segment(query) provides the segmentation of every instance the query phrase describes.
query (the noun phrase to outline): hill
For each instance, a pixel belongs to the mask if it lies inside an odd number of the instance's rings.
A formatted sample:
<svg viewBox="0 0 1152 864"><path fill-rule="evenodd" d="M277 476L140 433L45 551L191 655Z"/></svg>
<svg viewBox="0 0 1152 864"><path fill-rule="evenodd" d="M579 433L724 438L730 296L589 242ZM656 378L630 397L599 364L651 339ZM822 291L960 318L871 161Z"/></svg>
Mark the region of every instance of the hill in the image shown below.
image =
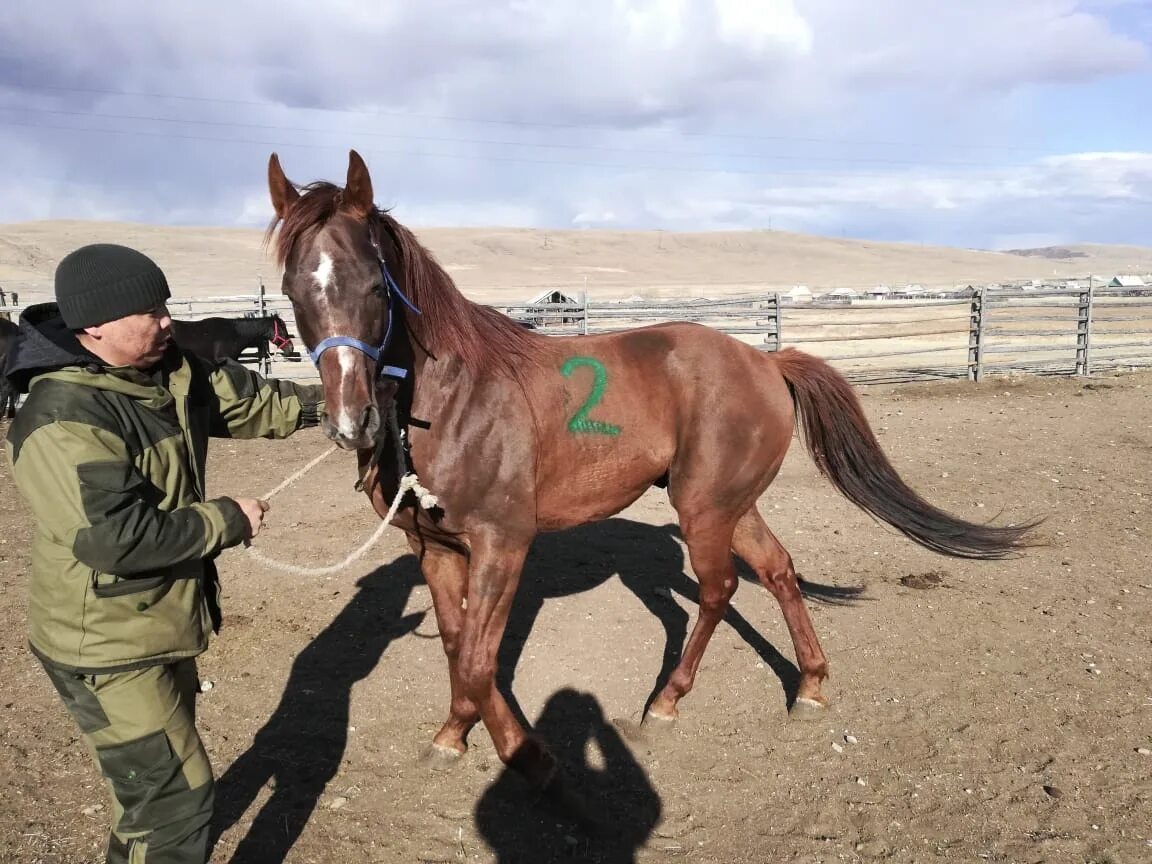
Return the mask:
<svg viewBox="0 0 1152 864"><path fill-rule="evenodd" d="M704 296L750 291L786 290L796 283L808 284L815 291L882 284L950 285L1025 279L1042 279L1152 272L1152 248L1088 244L1006 252L832 238L771 231L688 233L663 232L559 231L519 228L416 228L416 233L470 297L491 302L525 300L549 287L588 292L593 299L645 296ZM167 272L175 294L186 296L252 292L260 275L270 290L278 291L279 273L262 247L262 231L243 228L190 228L123 223L56 220L0 225L0 285L26 292L29 298L50 294L53 270L60 257L81 244L101 241L127 243L153 256Z"/></svg>

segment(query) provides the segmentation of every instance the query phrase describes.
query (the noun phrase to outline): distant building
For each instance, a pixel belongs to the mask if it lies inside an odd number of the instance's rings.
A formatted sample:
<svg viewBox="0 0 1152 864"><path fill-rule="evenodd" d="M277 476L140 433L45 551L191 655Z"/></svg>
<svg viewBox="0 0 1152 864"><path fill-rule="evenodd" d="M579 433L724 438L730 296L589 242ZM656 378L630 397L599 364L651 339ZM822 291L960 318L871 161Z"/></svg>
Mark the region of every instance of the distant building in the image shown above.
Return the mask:
<svg viewBox="0 0 1152 864"><path fill-rule="evenodd" d="M1144 279L1138 275L1117 275L1108 283L1108 287L1137 288L1141 288L1146 286Z"/></svg>
<svg viewBox="0 0 1152 864"><path fill-rule="evenodd" d="M860 296L857 290L850 288L840 288L821 295L821 300L832 301L851 301L856 299Z"/></svg>
<svg viewBox="0 0 1152 864"><path fill-rule="evenodd" d="M581 322L583 314L583 305L579 300L568 295L559 289L548 289L529 301L526 305L524 321L538 327L550 324L567 324Z"/></svg>
<svg viewBox="0 0 1152 864"><path fill-rule="evenodd" d="M559 289L549 289L528 301L529 305L548 303L578 304L578 300L565 294Z"/></svg>
<svg viewBox="0 0 1152 864"><path fill-rule="evenodd" d="M813 297L811 290L805 285L795 285L790 291L783 295L781 299L785 302L794 303L812 303Z"/></svg>

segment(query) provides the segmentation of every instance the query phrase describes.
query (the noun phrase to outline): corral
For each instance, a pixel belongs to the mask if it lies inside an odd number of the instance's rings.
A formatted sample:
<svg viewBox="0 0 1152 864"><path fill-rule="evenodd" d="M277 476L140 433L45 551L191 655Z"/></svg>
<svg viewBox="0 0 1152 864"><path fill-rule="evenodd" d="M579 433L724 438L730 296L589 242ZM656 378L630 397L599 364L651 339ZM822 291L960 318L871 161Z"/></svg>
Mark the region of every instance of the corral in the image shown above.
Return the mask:
<svg viewBox="0 0 1152 864"><path fill-rule="evenodd" d="M266 571L237 549L222 557L226 626L201 665L203 730L221 779L221 862L436 861L1138 861L1152 854L1149 635L1152 589L1146 569L1148 477L1152 475L1152 374L1101 374L1101 369L1140 364L1139 345L1088 356L1092 377L1018 375L1019 363L1040 360L1034 371L1077 372L1079 294L1006 303L980 330L971 326L973 299L938 307L948 322L893 300L867 307L849 343L805 345L865 379L974 376L972 332L987 364L1008 375L860 388L878 438L907 480L935 503L972 518L1047 516L1042 547L1002 564L943 560L882 529L838 496L796 446L760 507L810 583L838 588L810 604L831 665L832 713L815 726L787 722L784 692L795 671L777 604L755 584L744 584L711 647L678 727L658 738L629 739L623 732L676 652L694 613L694 584L663 493L656 489L608 522L541 538L527 566L502 658L520 708L561 757L591 810L614 828L592 836L556 819L502 771L486 735L473 733L473 750L452 772L435 773L418 758L447 706L447 682L428 592L399 532L388 532L370 556L340 575L309 580ZM98 861L104 834L103 791L50 687L24 647L23 600L30 522L14 495L0 496L0 670L4 679L4 813L0 820L0 859L49 863ZM333 456L278 499L260 547L273 557L311 565L337 561L376 527L348 457ZM326 447L318 432L281 442L214 442L210 494L261 494ZM1102 298L1092 295L1096 323L1105 305L1120 324L1095 331L1132 329L1114 342L1146 342L1147 314L1139 298ZM738 337L802 342L803 314L775 305L750 317L775 323ZM824 310L805 332L814 339L844 333L834 317L856 306ZM945 347L908 362L898 343L859 337L897 331L910 347ZM992 359L995 336L1028 340ZM612 323L642 321L632 308ZM1019 321L1024 302L1043 306Z"/></svg>
<svg viewBox="0 0 1152 864"><path fill-rule="evenodd" d="M508 315L552 336L601 333L663 321L689 320L705 324L768 351L792 344L827 358L857 382L866 383L962 378L977 380L987 373L1077 374L1144 367L1152 363L1152 290L1093 286L1023 288L1010 286L970 290L933 298L901 296L893 299L839 300L830 292L814 302L792 303L786 294L744 294L707 298L591 302L586 295L576 300L554 291L522 304L491 304ZM175 318L280 314L294 327L294 312L285 298L268 292L262 283L252 295L176 297L168 304ZM316 379L316 372L306 353L287 361L273 359L260 370L278 377ZM0 306L14 317L19 309Z"/></svg>

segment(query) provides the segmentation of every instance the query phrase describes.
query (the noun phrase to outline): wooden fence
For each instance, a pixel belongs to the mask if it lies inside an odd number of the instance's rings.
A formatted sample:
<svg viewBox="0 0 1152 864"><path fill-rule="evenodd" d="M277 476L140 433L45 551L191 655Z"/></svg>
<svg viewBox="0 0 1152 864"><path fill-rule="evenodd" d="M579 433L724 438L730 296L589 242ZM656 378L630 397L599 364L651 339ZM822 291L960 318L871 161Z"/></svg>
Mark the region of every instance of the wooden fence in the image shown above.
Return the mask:
<svg viewBox="0 0 1152 864"><path fill-rule="evenodd" d="M790 303L779 294L661 301L593 302L584 297L567 303L524 303L494 307L546 335L583 335L605 333L658 322L691 321L710 326L767 352L794 345L826 358L858 384L941 378L966 378L977 381L991 374L1016 373L1083 375L1113 369L1152 366L1152 293L1099 287L1055 290L980 289L969 298ZM239 317L278 313L295 329L291 304L280 295L268 296L261 285L255 293L201 298L174 298L168 303L174 317L192 319L216 315ZM284 378L316 379L316 370L305 352L293 361L277 356L263 362L262 372ZM0 313L19 313L18 308L0 306Z"/></svg>

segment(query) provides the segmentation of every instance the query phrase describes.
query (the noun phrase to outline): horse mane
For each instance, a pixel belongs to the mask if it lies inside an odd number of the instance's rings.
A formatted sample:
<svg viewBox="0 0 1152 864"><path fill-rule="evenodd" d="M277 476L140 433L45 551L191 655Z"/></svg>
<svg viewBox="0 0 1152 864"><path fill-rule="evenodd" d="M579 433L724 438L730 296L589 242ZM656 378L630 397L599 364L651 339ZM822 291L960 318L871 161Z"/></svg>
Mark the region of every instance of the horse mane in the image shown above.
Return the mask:
<svg viewBox="0 0 1152 864"><path fill-rule="evenodd" d="M285 217L274 216L265 233L264 244L266 248L276 236L275 259L279 265L283 266L295 245L302 240L316 233L339 209L342 199L343 189L327 181L317 181L300 188L301 195L294 203ZM276 230L279 225L280 230L277 237Z"/></svg>
<svg viewBox="0 0 1152 864"><path fill-rule="evenodd" d="M485 373L519 379L527 363L540 360L547 351L547 340L530 332L497 310L469 300L458 289L449 275L409 229L399 223L385 210L375 208L368 218L385 229L380 238L393 240L400 260L399 283L421 315L405 310L405 322L422 346L434 355L443 353L457 356L473 376ZM343 189L327 181L317 181L301 187L301 195L283 219L273 218L264 237L266 246L280 225L275 248L276 261L283 266L297 243L311 238L341 209Z"/></svg>

